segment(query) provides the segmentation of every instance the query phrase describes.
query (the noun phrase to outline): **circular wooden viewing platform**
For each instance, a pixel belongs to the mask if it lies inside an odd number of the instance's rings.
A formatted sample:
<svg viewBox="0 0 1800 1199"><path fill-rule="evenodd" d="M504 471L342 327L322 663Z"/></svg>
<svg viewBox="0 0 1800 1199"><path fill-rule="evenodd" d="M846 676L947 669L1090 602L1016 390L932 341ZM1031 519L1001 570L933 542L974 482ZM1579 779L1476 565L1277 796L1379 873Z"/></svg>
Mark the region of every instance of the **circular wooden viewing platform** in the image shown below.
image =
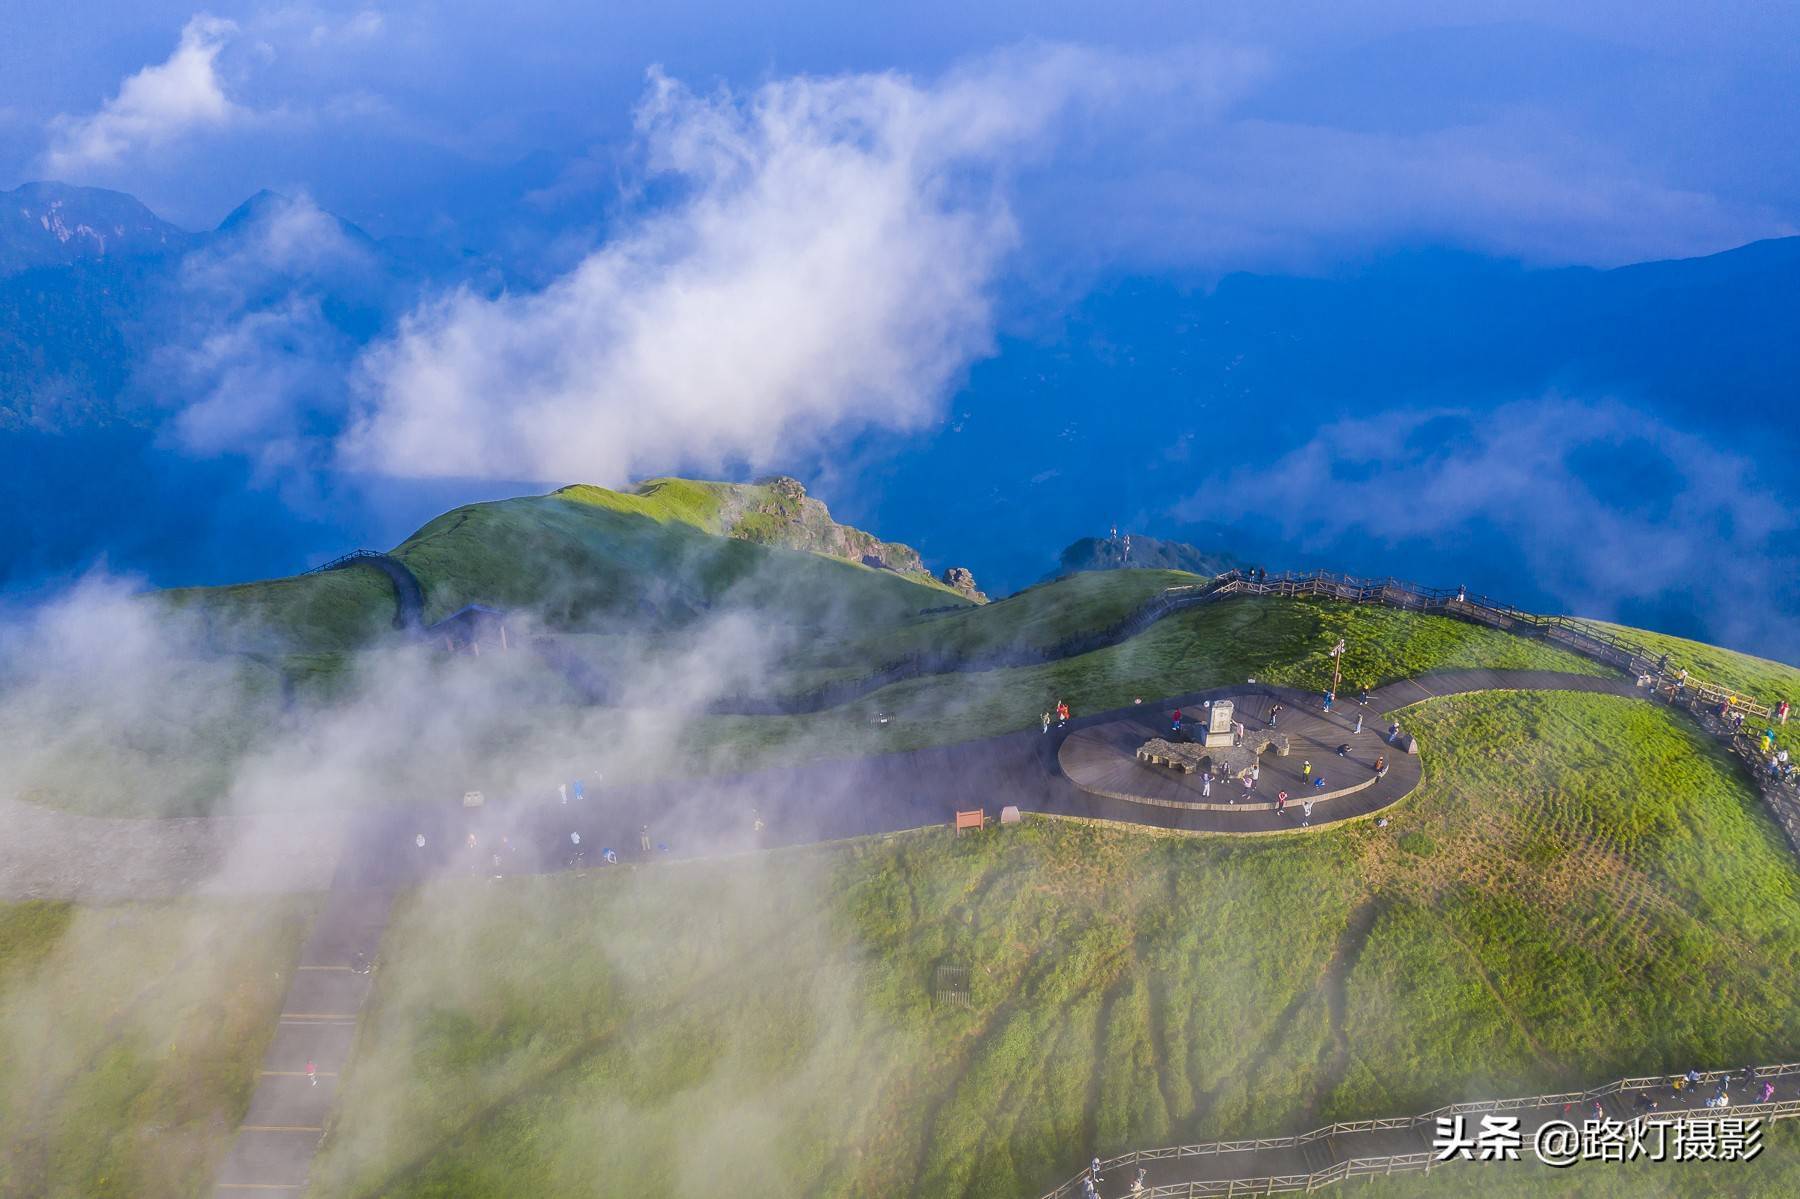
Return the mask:
<svg viewBox="0 0 1800 1199"><path fill-rule="evenodd" d="M1140 750L1150 741L1170 738L1169 715L1156 709L1069 733L1058 750L1058 764L1063 774L1081 790L1116 800L1168 808L1225 812L1267 812L1275 809L1278 792L1287 791L1290 810L1311 798L1316 804L1364 790L1375 782L1375 760L1384 754L1391 764L1397 752L1372 725L1358 735L1313 713L1288 707L1281 713L1278 734L1287 741L1288 753L1279 755L1272 746L1259 757L1260 774L1253 788L1247 790L1236 774L1212 779L1210 796L1204 794L1204 773L1140 759ZM1274 699L1264 693L1232 696L1238 716L1246 725L1246 743L1255 744L1271 740L1267 718ZM1187 744L1181 756L1197 760L1210 752L1197 744ZM1248 757L1244 746L1215 755L1229 762ZM1349 745L1346 756L1337 755L1339 745ZM1205 713L1194 712L1200 723Z"/></svg>

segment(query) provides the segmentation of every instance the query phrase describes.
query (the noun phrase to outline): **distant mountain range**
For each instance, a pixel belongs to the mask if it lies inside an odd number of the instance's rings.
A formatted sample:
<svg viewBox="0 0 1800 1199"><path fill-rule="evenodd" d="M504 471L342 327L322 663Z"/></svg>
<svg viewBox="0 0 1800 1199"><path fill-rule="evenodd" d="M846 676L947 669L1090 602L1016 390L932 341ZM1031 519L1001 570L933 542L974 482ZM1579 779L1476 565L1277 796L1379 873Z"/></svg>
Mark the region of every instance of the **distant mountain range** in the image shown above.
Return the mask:
<svg viewBox="0 0 1800 1199"><path fill-rule="evenodd" d="M182 252L193 244L196 237L164 221L130 195L102 189L43 182L26 184L10 192L0 192L0 278L35 267L60 266L80 261L115 260Z"/></svg>
<svg viewBox="0 0 1800 1199"><path fill-rule="evenodd" d="M1201 532L1216 496L1256 512L1307 484L1329 504L1331 479L1281 477L1274 465L1342 420L1453 408L1475 421L1523 398L1608 398L1726 454L1758 463L1777 510L1800 511L1800 237L1701 258L1611 269L1537 269L1450 251L1396 251L1334 278L1233 275L1217 281L1111 279L1061 314L1012 319L995 355L975 365L940 431L899 441L872 436L853 448L882 467L865 485L821 489L841 520L902 539L935 568L970 563L994 596L1039 580L1065 545L1113 524L1176 543L1225 544L1257 564L1330 567L1472 585L1545 610L1567 602L1535 579L1522 550L1486 524L1386 546L1356 534L1292 545L1277 526L1234 517L1226 539ZM275 344L276 384L301 390L296 426L327 439L344 418L343 385L357 354L429 293L461 285L483 294L532 286L496 260L444 248L425 238L378 239L305 203L262 192L208 232L181 231L122 193L41 182L0 194L0 458L0 504L34 516L0 531L0 587L31 585L97 559L165 585L284 573L358 543L391 543L431 515L462 502L535 490L529 481L403 483L291 480L255 457L257 430L200 453L174 443L170 425L204 387L251 412L271 380L251 372L198 371L247 331L288 338L287 314L302 312L305 340ZM1639 447L1589 450L1579 463L1599 501L1652 526L1669 468ZM1712 592L1640 596L1605 616L1720 641ZM1800 625L1800 583L1740 600ZM1403 459L1466 433L1467 426L1428 425L1390 448ZM294 221L325 233L334 253L308 256L279 234Z"/></svg>
<svg viewBox="0 0 1800 1199"><path fill-rule="evenodd" d="M37 182L0 195L0 429L54 430L120 423L138 425L158 419L184 397L168 395L169 381L149 369L174 346L201 342L236 319L281 307L297 293L316 303L323 320L348 350L360 345L391 323L433 283L466 283L481 289L499 286L495 267L409 239L378 241L350 223L275 193L261 191L229 214L214 230L196 233L177 229L122 192ZM283 224L306 225L304 242Z"/></svg>

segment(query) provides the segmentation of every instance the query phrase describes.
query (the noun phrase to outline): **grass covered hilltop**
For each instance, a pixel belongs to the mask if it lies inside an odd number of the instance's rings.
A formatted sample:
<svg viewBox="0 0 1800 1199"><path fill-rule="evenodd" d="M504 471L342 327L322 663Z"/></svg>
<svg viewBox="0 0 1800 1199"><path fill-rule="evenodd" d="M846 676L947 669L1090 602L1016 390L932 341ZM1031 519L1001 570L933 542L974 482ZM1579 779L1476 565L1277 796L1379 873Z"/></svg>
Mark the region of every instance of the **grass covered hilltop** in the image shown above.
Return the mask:
<svg viewBox="0 0 1800 1199"><path fill-rule="evenodd" d="M388 935L385 972L319 1178L325 1196L579 1194L584 1180L631 1179L633 1187L698 1193L1023 1196L1046 1189L1092 1152L1302 1129L1330 1120L1409 1112L1460 1098L1561 1089L1624 1073L1787 1058L1800 1039L1800 885L1788 850L1726 758L1668 711L1613 697L1513 693L1428 702L1415 711L1430 780L1380 829L1368 824L1256 841L1156 837L1047 819L977 839L924 834L740 860L728 866L582 874L492 885L446 881L417 894ZM969 970L968 1007L933 1003L934 972L947 963ZM1621 744L1635 747L1631 771L1604 767Z"/></svg>
<svg viewBox="0 0 1800 1199"><path fill-rule="evenodd" d="M1553 643L1451 618L1315 599L1234 598L1178 611L1097 645L1091 637L1207 579L1172 569L1080 572L989 603L959 573L935 580L909 550L841 526L784 480L749 487L659 479L628 493L586 488L459 509L428 524L389 555L420 585L422 626L474 604L504 611L515 638L476 657L396 624L399 591L378 567L71 606L34 630L35 659L0 673L0 880L52 878L0 896L0 1197L206 1195L241 1123L321 1139L308 1196L837 1195L1033 1199L1097 1153L1306 1130L1330 1121L1407 1114L1456 1100L1591 1086L1616 1076L1800 1059L1800 879L1793 850L1727 744L1676 709L1614 694L1506 690L1420 700L1400 715L1421 746L1422 783L1382 815L1273 836L1179 835L1050 815L959 839L943 827L786 848L530 874L406 874L363 998L299 1009L299 1020L349 1019L323 1087L275 1067L321 1114L286 1123L262 1103L266 1059L310 940L346 894L88 901L78 872L25 873L104 831L109 852L65 855L122 878L137 842L160 844L169 862L239 822L334 814L351 837L388 837L408 853L417 812L463 820L462 791L481 785L495 813L522 802L557 806L556 782L587 775L598 812L615 784L702 776L965 742L1031 729L1059 696L1081 714L1249 680L1316 690L1331 679L1331 646L1346 643L1344 693L1450 669L1546 670L1609 678L1610 668ZM1376 1194L1800 1194L1800 1139L1780 1123L1749 1166L1489 1170L1380 1181ZM1622 630L1701 676L1767 699L1800 698L1800 668L1636 630Z"/></svg>

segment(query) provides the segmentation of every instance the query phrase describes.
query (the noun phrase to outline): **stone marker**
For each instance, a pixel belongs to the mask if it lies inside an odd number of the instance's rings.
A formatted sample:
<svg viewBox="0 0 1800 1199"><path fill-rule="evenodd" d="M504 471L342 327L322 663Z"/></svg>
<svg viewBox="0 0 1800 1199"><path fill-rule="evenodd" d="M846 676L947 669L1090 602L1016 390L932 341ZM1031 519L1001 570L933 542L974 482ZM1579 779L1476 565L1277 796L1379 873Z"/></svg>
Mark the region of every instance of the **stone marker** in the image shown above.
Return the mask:
<svg viewBox="0 0 1800 1199"><path fill-rule="evenodd" d="M1410 734L1404 734L1401 739L1400 745L1404 752L1410 755L1416 755L1419 753L1416 737Z"/></svg>
<svg viewBox="0 0 1800 1199"><path fill-rule="evenodd" d="M1232 700L1219 700L1214 702L1210 709L1209 725L1203 743L1209 748L1230 746L1234 744L1234 705Z"/></svg>
<svg viewBox="0 0 1800 1199"><path fill-rule="evenodd" d="M1000 819L1001 825L1019 824L1021 820L1020 809L1015 805L1007 805L1002 808Z"/></svg>

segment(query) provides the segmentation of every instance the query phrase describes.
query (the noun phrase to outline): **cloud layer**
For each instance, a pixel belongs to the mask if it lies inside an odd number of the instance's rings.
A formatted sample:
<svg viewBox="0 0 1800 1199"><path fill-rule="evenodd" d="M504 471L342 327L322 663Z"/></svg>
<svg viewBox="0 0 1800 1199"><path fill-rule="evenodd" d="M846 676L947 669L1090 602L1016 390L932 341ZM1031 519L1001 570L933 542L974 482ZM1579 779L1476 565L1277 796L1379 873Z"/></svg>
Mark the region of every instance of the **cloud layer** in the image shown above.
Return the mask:
<svg viewBox="0 0 1800 1199"><path fill-rule="evenodd" d="M488 299L464 292L422 306L368 359L368 404L343 445L351 464L393 474L619 481L640 468L779 463L826 442L842 427L913 430L935 417L942 395L991 340L991 284L1016 235L999 183L1007 162L1041 134L1052 113L1083 80L1075 55L1053 54L927 85L889 74L779 80L748 95L699 95L655 72L636 124L651 181L679 198L641 217L542 292Z"/></svg>
<svg viewBox="0 0 1800 1199"><path fill-rule="evenodd" d="M63 115L52 123L52 142L44 158L47 169L56 177L78 176L91 167L112 165L132 151L155 147L196 129L224 126L242 111L227 97L217 69L218 56L237 26L231 21L200 14L187 21L176 48L165 62L146 66L122 81L117 93L92 114L82 117Z"/></svg>
<svg viewBox="0 0 1800 1199"><path fill-rule="evenodd" d="M1454 408L1381 413L1333 422L1304 444L1275 459L1222 478L1180 506L1177 514L1194 520L1268 518L1302 549L1339 553L1349 543L1391 548L1409 543L1475 547L1520 562L1529 576L1486 586L1504 599L1533 592L1550 595L1575 614L1629 619L1633 605L1681 600L1723 644L1800 644L1800 626L1791 615L1793 580L1800 577L1800 520L1760 478L1751 459L1615 401L1574 401L1550 396L1478 413Z"/></svg>

